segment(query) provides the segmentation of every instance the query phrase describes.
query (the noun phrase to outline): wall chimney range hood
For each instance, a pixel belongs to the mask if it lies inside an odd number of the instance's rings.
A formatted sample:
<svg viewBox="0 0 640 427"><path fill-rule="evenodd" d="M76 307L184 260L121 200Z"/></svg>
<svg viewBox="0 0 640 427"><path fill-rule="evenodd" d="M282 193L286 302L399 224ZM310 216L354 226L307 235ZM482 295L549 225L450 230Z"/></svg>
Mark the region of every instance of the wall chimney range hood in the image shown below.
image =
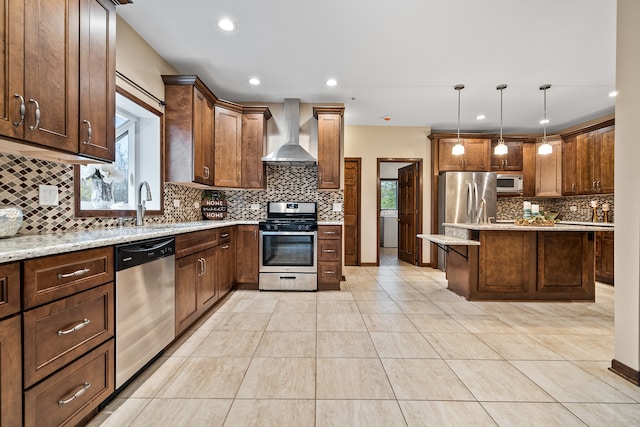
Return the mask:
<svg viewBox="0 0 640 427"><path fill-rule="evenodd" d="M284 144L268 155L262 158L262 161L270 165L293 166L304 166L316 164L316 159L303 148L299 144L300 118L300 100L295 98L286 98L284 101Z"/></svg>

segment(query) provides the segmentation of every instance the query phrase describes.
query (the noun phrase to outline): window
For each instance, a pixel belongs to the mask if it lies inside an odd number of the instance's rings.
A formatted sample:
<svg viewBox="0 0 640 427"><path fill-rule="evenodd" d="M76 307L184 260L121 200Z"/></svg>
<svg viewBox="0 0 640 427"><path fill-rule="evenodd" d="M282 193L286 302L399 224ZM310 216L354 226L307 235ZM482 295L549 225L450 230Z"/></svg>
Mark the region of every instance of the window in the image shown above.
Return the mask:
<svg viewBox="0 0 640 427"><path fill-rule="evenodd" d="M398 209L398 180L392 180L383 179L381 182L381 195L380 206L381 210L394 210Z"/></svg>
<svg viewBox="0 0 640 427"><path fill-rule="evenodd" d="M116 216L135 215L136 192L139 184L143 181L149 182L152 194L152 201L145 201L148 214L161 214L163 203L163 181L161 164L162 142L162 113L149 106L119 87L116 94L115 139L116 143L115 160L112 164L89 164L76 167L75 178L75 185L77 197L76 208L76 216Z"/></svg>

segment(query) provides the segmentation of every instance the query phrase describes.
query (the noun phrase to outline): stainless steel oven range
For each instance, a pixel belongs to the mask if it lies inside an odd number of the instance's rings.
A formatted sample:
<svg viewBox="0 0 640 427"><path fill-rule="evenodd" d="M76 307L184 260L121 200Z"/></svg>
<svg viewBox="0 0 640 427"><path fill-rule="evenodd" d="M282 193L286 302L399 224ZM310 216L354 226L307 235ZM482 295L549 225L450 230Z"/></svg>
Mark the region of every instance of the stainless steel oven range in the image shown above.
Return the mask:
<svg viewBox="0 0 640 427"><path fill-rule="evenodd" d="M259 223L260 244L259 253L260 262L259 275L259 290L317 291L317 204L313 202L268 202L267 211L267 219Z"/></svg>

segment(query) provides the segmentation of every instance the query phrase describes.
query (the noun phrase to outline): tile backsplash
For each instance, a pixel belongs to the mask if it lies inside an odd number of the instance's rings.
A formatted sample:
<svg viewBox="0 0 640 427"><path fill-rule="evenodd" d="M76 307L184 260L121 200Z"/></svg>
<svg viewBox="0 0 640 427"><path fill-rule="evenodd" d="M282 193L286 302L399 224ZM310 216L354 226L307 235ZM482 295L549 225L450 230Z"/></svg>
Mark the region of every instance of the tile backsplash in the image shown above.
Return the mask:
<svg viewBox="0 0 640 427"><path fill-rule="evenodd" d="M540 198L510 197L498 198L496 215L498 220L503 220L521 218L523 213L523 202L528 201L541 206L545 212L558 212L560 220L591 222L593 213L590 202L594 200L598 202L597 213L599 222L603 221L602 203L608 203L610 207L609 218L609 222L614 222L614 194L602 195L576 196L556 198ZM575 206L576 210L571 210L571 206Z"/></svg>
<svg viewBox="0 0 640 427"><path fill-rule="evenodd" d="M75 218L74 209L73 166L64 164L8 154L0 153L0 205L14 205L22 209L24 217L19 234L23 235L117 226L117 218L98 217L88 218ZM314 201L318 203L319 219L323 221L338 221L343 219L343 212L333 212L333 203L343 203L343 191L317 191L317 166L309 167L267 166L267 190L223 190L228 200L228 219L260 220L266 216L266 201ZM146 217L146 221L155 223L193 221L202 219L199 204L204 193L200 189L166 183L164 187L164 215ZM59 206L40 206L38 200L38 185L58 185L59 191ZM251 204L260 206L258 210L251 210ZM174 200L180 200L179 207L174 207Z"/></svg>

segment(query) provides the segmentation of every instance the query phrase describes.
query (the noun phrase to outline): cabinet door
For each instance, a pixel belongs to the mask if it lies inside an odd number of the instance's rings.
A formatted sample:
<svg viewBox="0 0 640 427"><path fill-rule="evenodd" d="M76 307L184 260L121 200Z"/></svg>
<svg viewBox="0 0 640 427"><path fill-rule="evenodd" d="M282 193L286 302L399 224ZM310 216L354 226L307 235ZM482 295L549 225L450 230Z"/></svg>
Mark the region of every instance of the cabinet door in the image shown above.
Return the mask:
<svg viewBox="0 0 640 427"><path fill-rule="evenodd" d="M0 265L0 318L6 317L10 315L20 312L21 288L20 265L19 261L12 263Z"/></svg>
<svg viewBox="0 0 640 427"><path fill-rule="evenodd" d="M438 163L439 171L458 171L462 170L463 155L453 155L452 150L453 146L457 144L457 139L450 138L452 139L440 139L438 142Z"/></svg>
<svg viewBox="0 0 640 427"><path fill-rule="evenodd" d="M24 67L26 112L25 125L25 140L61 150L78 153L79 54L79 0L25 0L25 52Z"/></svg>
<svg viewBox="0 0 640 427"><path fill-rule="evenodd" d="M25 123L21 116L21 105L26 109L24 87L24 1L2 1L0 5L0 21L1 45L0 54L2 70L0 74L0 134L9 137L22 139L24 135Z"/></svg>
<svg viewBox="0 0 640 427"><path fill-rule="evenodd" d="M231 241L224 243L217 247L218 251L217 257L218 263L218 271L219 277L218 279L220 296L224 295L230 291L234 285L235 267L236 260L235 259L235 251L234 238Z"/></svg>
<svg viewBox="0 0 640 427"><path fill-rule="evenodd" d="M519 171L523 170L523 141L505 141L505 144L508 148L508 153L505 155L493 155L495 146L497 145L497 141L491 143L491 170Z"/></svg>
<svg viewBox="0 0 640 427"><path fill-rule="evenodd" d="M599 130L598 144L596 156L597 187L598 191L602 193L614 193L614 158L615 150L614 145L615 131L613 126Z"/></svg>
<svg viewBox="0 0 640 427"><path fill-rule="evenodd" d="M439 139L439 171L459 171L463 170L472 171L485 171L489 169L489 158L490 140L486 139L460 139L465 148L465 153L462 155L452 155L452 147L457 144L457 138Z"/></svg>
<svg viewBox="0 0 640 427"><path fill-rule="evenodd" d="M216 280L217 268L216 261L218 248L211 248L197 254L199 259L198 261L199 265L197 290L198 308L200 310L200 314L205 310L212 306L219 298L219 294Z"/></svg>
<svg viewBox="0 0 640 427"><path fill-rule="evenodd" d="M214 108L212 103L198 89L194 87L193 102L193 169L193 181L199 183L207 185L213 185L214 181Z"/></svg>
<svg viewBox="0 0 640 427"><path fill-rule="evenodd" d="M236 265L236 283L243 283L257 284L259 277L259 252L258 229L257 225L239 225L237 228Z"/></svg>
<svg viewBox="0 0 640 427"><path fill-rule="evenodd" d="M0 377L0 395L3 397L0 401L0 425L5 426L17 427L22 425L22 378L21 374L22 370L21 365L21 316L15 316L10 318L0 321L0 370L2 374Z"/></svg>
<svg viewBox="0 0 640 427"><path fill-rule="evenodd" d="M265 165L262 160L266 138L266 122L264 114L255 114L243 114L242 119L241 178L241 186L244 188L264 188L266 183L264 179L265 173Z"/></svg>
<svg viewBox="0 0 640 427"><path fill-rule="evenodd" d="M241 187L241 162L242 142L241 138L242 130L242 113L217 106L215 108L215 160L214 185L225 187Z"/></svg>
<svg viewBox="0 0 640 427"><path fill-rule="evenodd" d="M175 273L176 277L176 289L175 293L176 305L176 335L187 329L199 315L199 310L196 290L198 275L200 272L198 262L199 254L194 254L176 260Z"/></svg>
<svg viewBox="0 0 640 427"><path fill-rule="evenodd" d="M614 232L602 232L601 244L600 246L601 264L600 277L597 277L597 280L612 284L614 283Z"/></svg>
<svg viewBox="0 0 640 427"><path fill-rule="evenodd" d="M340 189L340 174L341 144L342 122L340 113L317 113L318 123L318 189Z"/></svg>
<svg viewBox="0 0 640 427"><path fill-rule="evenodd" d="M577 168L577 136L571 136L563 140L562 147L562 195L576 195L578 190L577 175L578 177Z"/></svg>
<svg viewBox="0 0 640 427"><path fill-rule="evenodd" d="M596 149L598 134L598 130L586 133L577 135L577 159L576 163L578 191L579 194L590 194L596 192L596 179L594 176L594 160L596 153Z"/></svg>
<svg viewBox="0 0 640 427"><path fill-rule="evenodd" d="M552 153L545 155L536 155L536 196L540 197L551 196L560 196L562 191L562 153L561 140L549 141L552 148ZM537 148L541 143L536 144L536 154Z"/></svg>
<svg viewBox="0 0 640 427"><path fill-rule="evenodd" d="M79 149L80 153L93 157L109 161L115 161L115 125L114 121L115 113L115 35L116 15L114 3L109 0L81 0L80 5L80 101L79 130L80 140Z"/></svg>

